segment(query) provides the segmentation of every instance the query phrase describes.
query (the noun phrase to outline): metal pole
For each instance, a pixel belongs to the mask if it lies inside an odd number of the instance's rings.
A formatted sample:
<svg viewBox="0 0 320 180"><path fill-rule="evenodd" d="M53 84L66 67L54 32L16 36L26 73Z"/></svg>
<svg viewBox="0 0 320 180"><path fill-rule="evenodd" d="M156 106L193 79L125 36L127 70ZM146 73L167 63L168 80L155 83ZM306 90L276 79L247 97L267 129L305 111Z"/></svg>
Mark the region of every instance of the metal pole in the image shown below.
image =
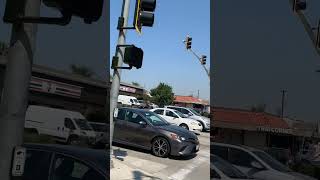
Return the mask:
<svg viewBox="0 0 320 180"><path fill-rule="evenodd" d="M285 98L285 94L287 91L286 90L282 90L282 95L281 108L281 117L283 120L284 116L284 106Z"/></svg>
<svg viewBox="0 0 320 180"><path fill-rule="evenodd" d="M9 50L7 58L6 71L4 82L3 94L1 99L0 110L0 141L2 145L0 147L0 180L9 180L10 176L12 156L14 147L23 143L24 123L26 110L28 103L28 89L30 80L35 47L36 39L37 25L35 24L24 23L26 24L17 23L12 25L12 31ZM27 0L25 8L25 16L31 16L38 17L40 13L40 0Z"/></svg>
<svg viewBox="0 0 320 180"><path fill-rule="evenodd" d="M119 94L120 80L121 69L114 69L113 76L110 93L110 168L113 168L112 157L113 152L112 150L113 134L114 126L113 119L114 111L117 106L118 94ZM130 0L123 0L123 3L121 15L124 19L124 22L123 27L126 27L128 22L129 11L130 5ZM118 58L118 63L117 67L121 67L123 63L124 53L124 47L121 47L116 49L116 55ZM118 41L118 45L122 45L125 44L126 32L126 30L120 28L119 32Z"/></svg>

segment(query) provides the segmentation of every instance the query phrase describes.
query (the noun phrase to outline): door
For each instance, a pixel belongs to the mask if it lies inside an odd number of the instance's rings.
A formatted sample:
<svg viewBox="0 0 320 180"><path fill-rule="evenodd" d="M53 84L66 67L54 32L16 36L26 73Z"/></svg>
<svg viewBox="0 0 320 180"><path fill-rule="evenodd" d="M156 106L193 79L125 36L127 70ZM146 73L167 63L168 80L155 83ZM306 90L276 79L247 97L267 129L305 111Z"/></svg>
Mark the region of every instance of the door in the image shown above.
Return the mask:
<svg viewBox="0 0 320 180"><path fill-rule="evenodd" d="M172 111L170 110L166 110L165 113L165 115L168 120L168 122L172 123L179 126L180 125L180 121L178 116Z"/></svg>
<svg viewBox="0 0 320 180"><path fill-rule="evenodd" d="M83 162L81 162L73 158L57 154L59 155L56 155L54 160L51 172L51 180L105 180L106 178L102 173L98 171L94 168Z"/></svg>
<svg viewBox="0 0 320 180"><path fill-rule="evenodd" d="M151 143L151 139L153 136L153 130L152 126L148 125L145 119L140 114L130 111L129 110L126 114L127 124L127 141L130 143L134 143L135 145L142 146L148 148L150 147ZM146 124L144 125L138 124L140 123L138 122L143 122Z"/></svg>
<svg viewBox="0 0 320 180"><path fill-rule="evenodd" d="M76 129L76 127L73 121L69 118L65 118L64 121L64 127L58 127L58 131L60 131L61 137L62 137L66 140L68 140L68 139L71 133L72 135Z"/></svg>
<svg viewBox="0 0 320 180"><path fill-rule="evenodd" d="M126 110L124 109L119 109L118 111L118 115L115 119L114 117L114 129L113 140L116 141L125 141L126 139L126 133L127 125L125 116L126 112Z"/></svg>

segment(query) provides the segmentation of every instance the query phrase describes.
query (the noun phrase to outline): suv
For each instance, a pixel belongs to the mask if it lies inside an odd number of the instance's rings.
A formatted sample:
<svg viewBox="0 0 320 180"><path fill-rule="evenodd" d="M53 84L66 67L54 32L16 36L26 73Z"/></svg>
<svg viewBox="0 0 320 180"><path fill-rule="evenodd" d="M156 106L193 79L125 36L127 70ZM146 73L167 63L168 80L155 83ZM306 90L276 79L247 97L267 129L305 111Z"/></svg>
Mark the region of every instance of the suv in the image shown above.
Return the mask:
<svg viewBox="0 0 320 180"><path fill-rule="evenodd" d="M211 143L211 153L220 157L229 162L244 173L248 175L257 179L268 180L315 180L315 179L299 173L294 172L290 169L273 158L265 152L257 149L245 146L239 146L227 144L217 143Z"/></svg>
<svg viewBox="0 0 320 180"><path fill-rule="evenodd" d="M194 109L190 108L175 106L165 106L165 108L168 108L176 110L188 116L190 117L188 118L194 119L201 123L203 128L202 131L206 131L210 130L210 119L206 117L202 116L197 112Z"/></svg>

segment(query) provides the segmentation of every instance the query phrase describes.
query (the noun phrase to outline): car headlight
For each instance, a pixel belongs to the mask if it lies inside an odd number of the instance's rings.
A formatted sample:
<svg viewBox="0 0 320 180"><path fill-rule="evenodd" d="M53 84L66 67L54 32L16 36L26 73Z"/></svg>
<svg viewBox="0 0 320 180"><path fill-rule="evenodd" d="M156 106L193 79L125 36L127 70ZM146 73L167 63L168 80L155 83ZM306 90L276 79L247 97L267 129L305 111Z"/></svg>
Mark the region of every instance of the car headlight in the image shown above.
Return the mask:
<svg viewBox="0 0 320 180"><path fill-rule="evenodd" d="M171 133L170 135L173 140L181 141L185 141L187 139L185 137L181 136L181 137L174 133Z"/></svg>

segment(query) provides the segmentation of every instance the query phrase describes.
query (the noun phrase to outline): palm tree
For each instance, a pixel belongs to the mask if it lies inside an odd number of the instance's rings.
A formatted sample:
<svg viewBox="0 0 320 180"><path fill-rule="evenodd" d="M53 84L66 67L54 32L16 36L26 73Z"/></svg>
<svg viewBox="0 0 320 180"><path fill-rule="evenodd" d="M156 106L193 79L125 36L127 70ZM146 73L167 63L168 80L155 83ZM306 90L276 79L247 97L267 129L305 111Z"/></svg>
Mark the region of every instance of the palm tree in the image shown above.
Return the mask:
<svg viewBox="0 0 320 180"><path fill-rule="evenodd" d="M70 68L73 74L75 74L86 77L90 77L89 78L93 76L94 74L94 72L89 68L85 66L81 65L78 65L72 64L71 63Z"/></svg>

